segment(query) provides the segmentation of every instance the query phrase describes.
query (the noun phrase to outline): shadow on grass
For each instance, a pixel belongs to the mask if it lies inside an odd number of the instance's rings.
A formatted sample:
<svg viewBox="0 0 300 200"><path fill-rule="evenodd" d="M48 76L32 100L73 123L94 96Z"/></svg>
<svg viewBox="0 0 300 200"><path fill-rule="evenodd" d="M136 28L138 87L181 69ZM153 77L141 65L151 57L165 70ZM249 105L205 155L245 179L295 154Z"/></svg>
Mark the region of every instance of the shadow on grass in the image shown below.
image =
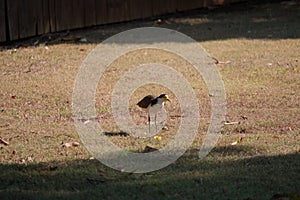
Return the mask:
<svg viewBox="0 0 300 200"><path fill-rule="evenodd" d="M8 165L0 165L1 180L0 191L1 199L270 199L273 195L285 193L293 195L300 191L300 153L276 156L261 156L251 157L244 159L239 159L239 153L246 151L250 147L233 147L225 150L228 155L234 155L221 158L219 152L222 152L225 147L219 147L204 159L199 160L197 156L197 150L191 150L173 164L159 171L143 174L134 174L122 173L111 169L103 165L96 160L76 160L64 162L36 163L25 165L14 164Z"/></svg>
<svg viewBox="0 0 300 200"><path fill-rule="evenodd" d="M126 137L130 135L129 133L122 131L118 132L104 132L104 135L111 137L114 136L122 136Z"/></svg>

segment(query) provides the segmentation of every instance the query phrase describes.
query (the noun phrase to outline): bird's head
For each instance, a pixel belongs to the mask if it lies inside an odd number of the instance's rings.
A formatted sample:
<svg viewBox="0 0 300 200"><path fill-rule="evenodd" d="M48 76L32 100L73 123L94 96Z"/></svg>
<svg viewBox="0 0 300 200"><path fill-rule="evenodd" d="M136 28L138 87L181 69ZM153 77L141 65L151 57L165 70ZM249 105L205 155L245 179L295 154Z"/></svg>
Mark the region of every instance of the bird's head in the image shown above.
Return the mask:
<svg viewBox="0 0 300 200"><path fill-rule="evenodd" d="M167 94L162 94L157 98L162 98L164 102L165 102L169 101L170 103L170 100Z"/></svg>

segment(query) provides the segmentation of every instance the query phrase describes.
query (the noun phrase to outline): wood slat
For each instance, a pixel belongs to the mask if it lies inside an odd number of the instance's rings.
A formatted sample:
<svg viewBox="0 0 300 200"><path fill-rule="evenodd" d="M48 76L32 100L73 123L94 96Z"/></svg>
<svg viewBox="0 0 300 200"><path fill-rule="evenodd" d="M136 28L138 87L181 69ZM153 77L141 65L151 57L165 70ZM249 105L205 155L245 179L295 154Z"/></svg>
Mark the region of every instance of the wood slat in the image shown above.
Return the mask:
<svg viewBox="0 0 300 200"><path fill-rule="evenodd" d="M108 17L107 22L109 23L118 22L122 18L123 12L122 8L122 4L124 4L123 0L107 0L107 11Z"/></svg>
<svg viewBox="0 0 300 200"><path fill-rule="evenodd" d="M109 16L108 18L107 4L107 0L97 0L95 1L95 5L96 11L95 9L96 17L96 24L98 24L99 25L104 24L110 20L108 20Z"/></svg>
<svg viewBox="0 0 300 200"><path fill-rule="evenodd" d="M51 32L50 23L49 3L49 0L38 0L38 2L36 2L38 5L38 9L36 11L38 27L38 35Z"/></svg>
<svg viewBox="0 0 300 200"><path fill-rule="evenodd" d="M6 14L5 1L0 1L0 25L1 23L0 28L0 43L1 41L5 41L7 40L6 35L6 23L5 16Z"/></svg>
<svg viewBox="0 0 300 200"><path fill-rule="evenodd" d="M138 0L129 0L127 1L129 6L128 10L129 14L129 19L134 20L132 19L137 19L141 17L141 11L137 4L139 3Z"/></svg>
<svg viewBox="0 0 300 200"><path fill-rule="evenodd" d="M152 0L152 11L153 9L152 15L158 15L167 14L172 12L176 12L177 4L177 0L163 0L165 1L157 0Z"/></svg>
<svg viewBox="0 0 300 200"><path fill-rule="evenodd" d="M20 38L19 35L19 0L7 0L7 10L8 22L9 39L12 40L16 40Z"/></svg>
<svg viewBox="0 0 300 200"><path fill-rule="evenodd" d="M86 0L84 6L84 25L87 26L91 26L96 25L96 4L95 0Z"/></svg>
<svg viewBox="0 0 300 200"><path fill-rule="evenodd" d="M202 7L202 6L207 3L205 2L208 0L189 0L183 1L177 0L177 10L180 11L184 11L193 9Z"/></svg>
<svg viewBox="0 0 300 200"><path fill-rule="evenodd" d="M47 33L85 27L95 25L105 24L143 18L193 9L210 6L211 5L221 5L245 0L0 0L0 21L1 25L0 30L0 41L15 40Z"/></svg>
<svg viewBox="0 0 300 200"><path fill-rule="evenodd" d="M19 32L20 38L25 38L29 36L33 36L37 34L37 25L36 10L37 10L36 0L27 0L25 1L20 1L18 2L20 6L19 13Z"/></svg>
<svg viewBox="0 0 300 200"><path fill-rule="evenodd" d="M148 0L143 0L143 3L139 3L140 5L138 9L140 10L141 16L140 18L147 18L152 16L153 10L153 5L152 1Z"/></svg>
<svg viewBox="0 0 300 200"><path fill-rule="evenodd" d="M72 0L71 3L71 18L65 19L66 22L70 24L70 25L69 29L80 28L85 27L84 20L85 22L84 9L84 5L86 2L87 1L77 0Z"/></svg>
<svg viewBox="0 0 300 200"><path fill-rule="evenodd" d="M48 0L48 4L49 16L49 24L50 32L55 32L57 31L56 26L56 5L55 7L56 0Z"/></svg>
<svg viewBox="0 0 300 200"><path fill-rule="evenodd" d="M55 0L54 7L55 5L55 12L56 18L55 16L56 31L68 30L72 28L73 27L72 20L72 0Z"/></svg>

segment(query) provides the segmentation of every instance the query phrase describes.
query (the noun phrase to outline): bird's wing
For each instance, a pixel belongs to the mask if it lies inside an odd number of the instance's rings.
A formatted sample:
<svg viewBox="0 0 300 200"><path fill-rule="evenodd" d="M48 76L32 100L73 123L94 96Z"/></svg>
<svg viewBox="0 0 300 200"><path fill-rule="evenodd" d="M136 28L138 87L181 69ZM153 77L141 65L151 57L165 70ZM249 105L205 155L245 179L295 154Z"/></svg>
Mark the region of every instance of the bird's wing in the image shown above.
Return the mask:
<svg viewBox="0 0 300 200"><path fill-rule="evenodd" d="M146 96L141 100L137 103L138 106L142 108L146 108L150 105L152 100L156 98L152 95L148 95Z"/></svg>

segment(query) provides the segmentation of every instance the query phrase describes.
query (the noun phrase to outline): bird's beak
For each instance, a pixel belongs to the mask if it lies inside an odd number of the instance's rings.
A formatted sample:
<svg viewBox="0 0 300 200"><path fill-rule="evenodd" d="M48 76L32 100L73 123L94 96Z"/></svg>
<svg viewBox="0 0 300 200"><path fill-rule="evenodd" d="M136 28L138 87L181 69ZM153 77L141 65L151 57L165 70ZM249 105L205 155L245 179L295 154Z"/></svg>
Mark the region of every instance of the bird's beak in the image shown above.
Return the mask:
<svg viewBox="0 0 300 200"><path fill-rule="evenodd" d="M167 95L164 99L165 103L167 101L171 102L168 96Z"/></svg>

